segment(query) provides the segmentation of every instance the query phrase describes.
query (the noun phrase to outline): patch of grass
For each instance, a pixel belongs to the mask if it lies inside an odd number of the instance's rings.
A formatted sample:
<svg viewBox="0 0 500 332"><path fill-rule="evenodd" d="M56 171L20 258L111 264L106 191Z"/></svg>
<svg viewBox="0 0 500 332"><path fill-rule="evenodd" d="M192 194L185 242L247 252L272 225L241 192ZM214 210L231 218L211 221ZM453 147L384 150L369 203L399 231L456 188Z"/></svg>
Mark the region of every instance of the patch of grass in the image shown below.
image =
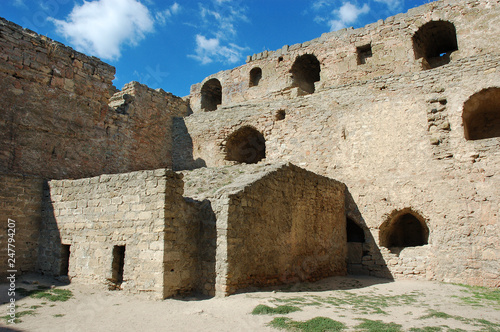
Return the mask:
<svg viewBox="0 0 500 332"><path fill-rule="evenodd" d="M433 327L429 327L415 328L410 328L409 332L438 332L443 331L443 327L437 326Z"/></svg>
<svg viewBox="0 0 500 332"><path fill-rule="evenodd" d="M64 302L71 298L73 295L71 291L66 289L49 289L47 290L42 290L34 291L30 296L33 298L41 299L44 298L48 300L53 302L60 301Z"/></svg>
<svg viewBox="0 0 500 332"><path fill-rule="evenodd" d="M15 317L14 323L19 323L23 321L20 318L27 315L34 315L36 314L34 310L25 310L27 311L22 311L16 312ZM4 319L7 321L9 321L11 319L10 315L8 315L0 317L0 319Z"/></svg>
<svg viewBox="0 0 500 332"><path fill-rule="evenodd" d="M391 322L392 323L386 323L379 320L376 321L367 319L358 319L363 321L363 322L356 326L356 331L365 332L402 332L402 325Z"/></svg>
<svg viewBox="0 0 500 332"><path fill-rule="evenodd" d="M275 328L290 330L297 330L309 332L341 331L346 330L346 325L340 322L324 317L316 317L307 321L294 321L288 318L284 317L278 317L273 319L269 324L271 326Z"/></svg>
<svg viewBox="0 0 500 332"><path fill-rule="evenodd" d="M489 306L494 305L495 309L500 310L500 289L494 289L485 287L465 285L458 285L464 288L463 291L468 293L468 296L457 296L464 304L476 306Z"/></svg>
<svg viewBox="0 0 500 332"><path fill-rule="evenodd" d="M56 318L65 316L65 314L56 314L52 316L55 317L56 317Z"/></svg>
<svg viewBox="0 0 500 332"><path fill-rule="evenodd" d="M270 306L260 304L253 309L252 314L255 315L269 315L282 314L286 314L297 311L300 311L301 309L297 307L288 305L283 305L275 307L268 307Z"/></svg>
<svg viewBox="0 0 500 332"><path fill-rule="evenodd" d="M427 315L419 317L419 319L439 318L446 319L454 318L455 317L446 313L433 310L431 309Z"/></svg>
<svg viewBox="0 0 500 332"><path fill-rule="evenodd" d="M30 309L36 309L42 307L41 305L34 305L30 306Z"/></svg>

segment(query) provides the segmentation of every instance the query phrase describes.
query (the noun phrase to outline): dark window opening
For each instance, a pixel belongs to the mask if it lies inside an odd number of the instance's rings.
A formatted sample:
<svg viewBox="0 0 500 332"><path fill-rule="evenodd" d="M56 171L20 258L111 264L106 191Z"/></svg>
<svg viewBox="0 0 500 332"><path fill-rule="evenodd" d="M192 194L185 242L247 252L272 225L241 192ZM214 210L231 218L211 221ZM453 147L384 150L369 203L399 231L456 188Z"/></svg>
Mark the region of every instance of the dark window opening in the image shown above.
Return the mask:
<svg viewBox="0 0 500 332"><path fill-rule="evenodd" d="M276 121L280 121L285 119L286 115L286 111L284 110L279 110L276 112L275 119Z"/></svg>
<svg viewBox="0 0 500 332"><path fill-rule="evenodd" d="M320 63L317 59L313 54L305 54L297 57L290 71L292 75L292 81L293 79L292 87L298 87L308 93L311 94L315 92L315 87L314 83L320 81Z"/></svg>
<svg viewBox="0 0 500 332"><path fill-rule="evenodd" d="M372 57L372 51L371 44L370 44L359 47L357 47L357 64L359 65L366 64L367 60L367 59Z"/></svg>
<svg viewBox="0 0 500 332"><path fill-rule="evenodd" d="M113 248L112 275L111 281L118 287L122 284L123 280L124 267L125 251L125 246L114 246Z"/></svg>
<svg viewBox="0 0 500 332"><path fill-rule="evenodd" d="M222 104L222 87L220 81L214 78L209 80L202 86L201 91L201 108L205 111L212 111L216 110L218 105Z"/></svg>
<svg viewBox="0 0 500 332"><path fill-rule="evenodd" d="M500 88L493 88L485 89L473 95L465 102L462 115L464 128L464 135L467 140L476 140L489 138L500 137Z"/></svg>
<svg viewBox="0 0 500 332"><path fill-rule="evenodd" d="M380 231L380 245L389 248L394 248L392 247L400 248L420 246L428 244L428 239L429 231L423 219L415 214L405 211L397 214L381 226Z"/></svg>
<svg viewBox="0 0 500 332"><path fill-rule="evenodd" d="M364 243L365 241L365 235L363 229L355 222L352 219L348 218L346 220L347 241L348 242L353 242Z"/></svg>
<svg viewBox="0 0 500 332"><path fill-rule="evenodd" d="M62 244L61 248L60 273L58 273L62 276L67 276L69 272L69 267L70 251L71 245L68 245Z"/></svg>
<svg viewBox="0 0 500 332"><path fill-rule="evenodd" d="M278 63L282 62L284 59L281 55L278 59Z"/></svg>
<svg viewBox="0 0 500 332"><path fill-rule="evenodd" d="M250 80L249 87L258 86L259 83L262 77L262 72L261 68L257 67L255 68L253 68L250 72Z"/></svg>
<svg viewBox="0 0 500 332"><path fill-rule="evenodd" d="M253 128L248 126L246 126L239 129L230 135L227 140L225 149L226 153L226 160L239 162L240 163L255 164L265 158L266 149L264 136L260 132Z"/></svg>
<svg viewBox="0 0 500 332"><path fill-rule="evenodd" d="M451 22L445 21L431 21L422 26L414 35L412 39L415 56L415 59L423 58L427 61L424 62L424 69L432 69L446 64L450 62L450 56L452 52L458 50L458 46L455 27Z"/></svg>

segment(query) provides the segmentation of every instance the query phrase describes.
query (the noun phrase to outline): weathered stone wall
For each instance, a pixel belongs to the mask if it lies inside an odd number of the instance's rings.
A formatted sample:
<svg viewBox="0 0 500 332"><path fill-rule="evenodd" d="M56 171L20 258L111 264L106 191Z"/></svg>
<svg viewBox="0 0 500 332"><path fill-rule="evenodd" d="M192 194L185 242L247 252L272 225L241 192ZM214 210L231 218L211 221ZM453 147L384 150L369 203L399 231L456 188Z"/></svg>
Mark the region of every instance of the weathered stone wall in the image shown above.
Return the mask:
<svg viewBox="0 0 500 332"><path fill-rule="evenodd" d="M69 269L68 274L72 280L106 285L112 277L113 246L125 246L125 253L122 288L134 292L152 292L156 298L162 298L193 289L193 280L196 270L195 252L197 248L194 233L198 228L192 221L183 219L183 184L180 176L170 171L159 169L152 171L144 171L73 180L54 180L49 182L49 187L45 193L44 215L40 238L39 266L42 272L59 275L61 266L61 244L70 245Z"/></svg>
<svg viewBox="0 0 500 332"><path fill-rule="evenodd" d="M110 107L108 102L117 89L112 85L115 69L96 58L83 55L66 46L1 19L0 24L0 87L2 94L0 124L0 171L7 173L30 174L51 178L72 178L145 169L171 167L171 139L172 117L187 115L188 105L182 99L161 91L156 91L135 83L128 84L123 91L114 96ZM122 99L125 93L133 98Z"/></svg>
<svg viewBox="0 0 500 332"><path fill-rule="evenodd" d="M41 208L43 181L39 178L26 176L16 176L0 174L0 214L1 218L0 225L0 277L4 278L8 270L15 270L19 273L35 271L37 264L38 242L39 230L41 218ZM9 228L15 232L13 238L15 242L10 242L9 241ZM9 242L14 245L10 248L14 251L8 252L8 246ZM11 223L14 227L9 227L9 219L14 220ZM7 263L14 263L15 267L10 267ZM14 256L9 256L10 252ZM8 261L8 259L13 259L13 261Z"/></svg>
<svg viewBox="0 0 500 332"><path fill-rule="evenodd" d="M451 54L451 62L471 56L500 52L499 43L492 43L500 33L500 7L497 0L449 0L437 1L409 10L407 14L399 14L358 29L351 28L323 34L320 38L291 46L285 45L282 49L275 51L266 51L249 57L246 65L211 75L202 82L191 86L191 107L195 113L201 111L201 91L205 82L212 79L220 80L222 88L222 105L229 105L255 99L275 99L305 93L291 88L295 86L293 74L290 72L297 57L304 54L314 54L321 64L320 81L315 83L317 91L333 86L349 84L355 81L371 79L384 75L421 71L427 67L424 60L417 55L412 39L416 32L425 24L432 21L449 21L455 26L458 49ZM257 85L251 83L250 73L253 68L261 68L262 76ZM358 55L368 44L370 48L369 56L361 62ZM435 43L443 43L437 39Z"/></svg>
<svg viewBox="0 0 500 332"><path fill-rule="evenodd" d="M319 279L319 278L346 273L346 257L344 185L333 180L313 174L292 165L277 164L272 166L223 168L216 172L212 172L210 192L204 194L204 183L191 184L194 172L186 176L191 186L197 189L197 195L190 194L198 199L208 197L216 219L217 234L215 294L220 295L228 295L241 288ZM221 173L227 176L220 177Z"/></svg>
<svg viewBox="0 0 500 332"><path fill-rule="evenodd" d="M466 139L463 116L465 104L471 97L486 89L500 87L500 52L497 45L486 46L482 35L497 39L484 24L498 20L498 2L476 1L439 1L411 11L408 15L397 16L364 29L386 29L383 40L390 41L388 34L398 31L393 24L407 20L450 20L456 25L459 50L453 53L449 64L423 71L409 63L415 59L407 56L408 67L391 58L391 67L378 63L380 70L369 75L354 76L357 70L347 72L345 81L324 78L332 64L316 52L321 64L321 80L313 94L268 94L262 91L244 102L225 95L242 91L230 86L224 90L226 80L244 86L244 71L245 66L213 75L222 78L223 102L215 112L200 112L196 110L196 85L193 91L192 106L195 113L184 119L193 153L187 164L195 168L195 163L216 166L231 165L235 162L226 160L228 137L243 126L253 127L264 135L266 147L266 157L262 162L288 161L306 169L345 182L352 196L353 206L347 210L348 215L358 210L356 221L366 229L368 243L362 245L362 271L373 275L440 280L498 287L500 278L498 260L500 253L499 237L500 137L475 140ZM416 211L429 229L428 243L421 246L405 248L396 254L380 246L379 229L394 213L406 209ZM401 36L410 48L412 33ZM363 31L359 29L342 33L354 35ZM306 47L316 50L315 40ZM285 77L277 71L276 79ZM266 80L264 66L262 83Z"/></svg>

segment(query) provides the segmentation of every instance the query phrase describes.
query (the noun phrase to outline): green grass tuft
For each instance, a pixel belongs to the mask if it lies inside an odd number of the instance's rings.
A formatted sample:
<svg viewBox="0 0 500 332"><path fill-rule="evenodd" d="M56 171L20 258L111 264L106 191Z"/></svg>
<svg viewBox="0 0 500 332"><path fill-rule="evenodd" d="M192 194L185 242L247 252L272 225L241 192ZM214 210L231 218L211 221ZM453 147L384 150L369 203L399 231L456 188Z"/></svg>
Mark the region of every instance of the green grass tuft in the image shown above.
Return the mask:
<svg viewBox="0 0 500 332"><path fill-rule="evenodd" d="M439 326L434 326L436 327L430 327L414 328L410 328L409 332L438 332L443 331L443 328Z"/></svg>
<svg viewBox="0 0 500 332"><path fill-rule="evenodd" d="M66 289L51 289L47 290L38 290L33 292L30 296L33 298L41 299L43 298L48 299L48 300L53 302L60 301L64 302L71 298L73 295L71 291Z"/></svg>
<svg viewBox="0 0 500 332"><path fill-rule="evenodd" d="M429 310L429 314L426 315L419 318L420 319L439 318L443 319L447 319L454 318L453 316L443 312L441 312L434 310L430 309L432 310Z"/></svg>
<svg viewBox="0 0 500 332"><path fill-rule="evenodd" d="M311 332L342 331L346 329L346 325L340 322L324 317L316 317L307 321L302 322L300 321L294 321L288 318L284 317L277 317L270 322L269 325L275 328L281 329L292 330L298 330L307 332Z"/></svg>
<svg viewBox="0 0 500 332"><path fill-rule="evenodd" d="M255 307L252 312L253 315L267 315L282 314L286 314L297 311L300 311L301 309L297 307L288 305L283 305L275 307L270 307L262 304Z"/></svg>
<svg viewBox="0 0 500 332"><path fill-rule="evenodd" d="M400 324L392 323L394 322L389 323L385 323L379 320L376 321L367 319L359 319L363 321L363 322L356 326L356 331L365 332L403 332L402 327Z"/></svg>

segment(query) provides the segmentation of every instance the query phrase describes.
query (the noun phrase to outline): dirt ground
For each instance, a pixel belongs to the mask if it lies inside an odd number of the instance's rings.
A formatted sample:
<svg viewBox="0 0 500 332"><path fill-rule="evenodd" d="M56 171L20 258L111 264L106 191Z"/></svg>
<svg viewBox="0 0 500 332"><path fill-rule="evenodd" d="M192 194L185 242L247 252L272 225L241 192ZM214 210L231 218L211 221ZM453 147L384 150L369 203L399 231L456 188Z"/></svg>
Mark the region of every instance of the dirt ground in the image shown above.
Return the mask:
<svg viewBox="0 0 500 332"><path fill-rule="evenodd" d="M479 289L457 285L425 281L392 281L369 277L334 277L315 283L303 283L279 288L245 292L224 298L190 298L155 301L143 295L133 295L118 291L105 291L92 286L75 284L62 285L55 280L35 275L29 275L17 280L16 287L30 290L52 285L57 289L69 289L74 295L66 301L51 301L45 298L34 298L28 295L17 297L16 310L21 322L13 325L8 323L5 317L0 320L0 331L108 331L278 331L268 324L277 317L288 317L292 321L302 322L317 317L326 317L345 324L345 331L500 331L500 305L497 290ZM274 308L285 305L295 307L297 311L286 314L251 314L257 305L265 305ZM0 289L0 316L7 314L7 284L1 284ZM362 329L358 324L378 320L372 326L383 325L382 330ZM400 324L399 329L390 329L386 323Z"/></svg>

